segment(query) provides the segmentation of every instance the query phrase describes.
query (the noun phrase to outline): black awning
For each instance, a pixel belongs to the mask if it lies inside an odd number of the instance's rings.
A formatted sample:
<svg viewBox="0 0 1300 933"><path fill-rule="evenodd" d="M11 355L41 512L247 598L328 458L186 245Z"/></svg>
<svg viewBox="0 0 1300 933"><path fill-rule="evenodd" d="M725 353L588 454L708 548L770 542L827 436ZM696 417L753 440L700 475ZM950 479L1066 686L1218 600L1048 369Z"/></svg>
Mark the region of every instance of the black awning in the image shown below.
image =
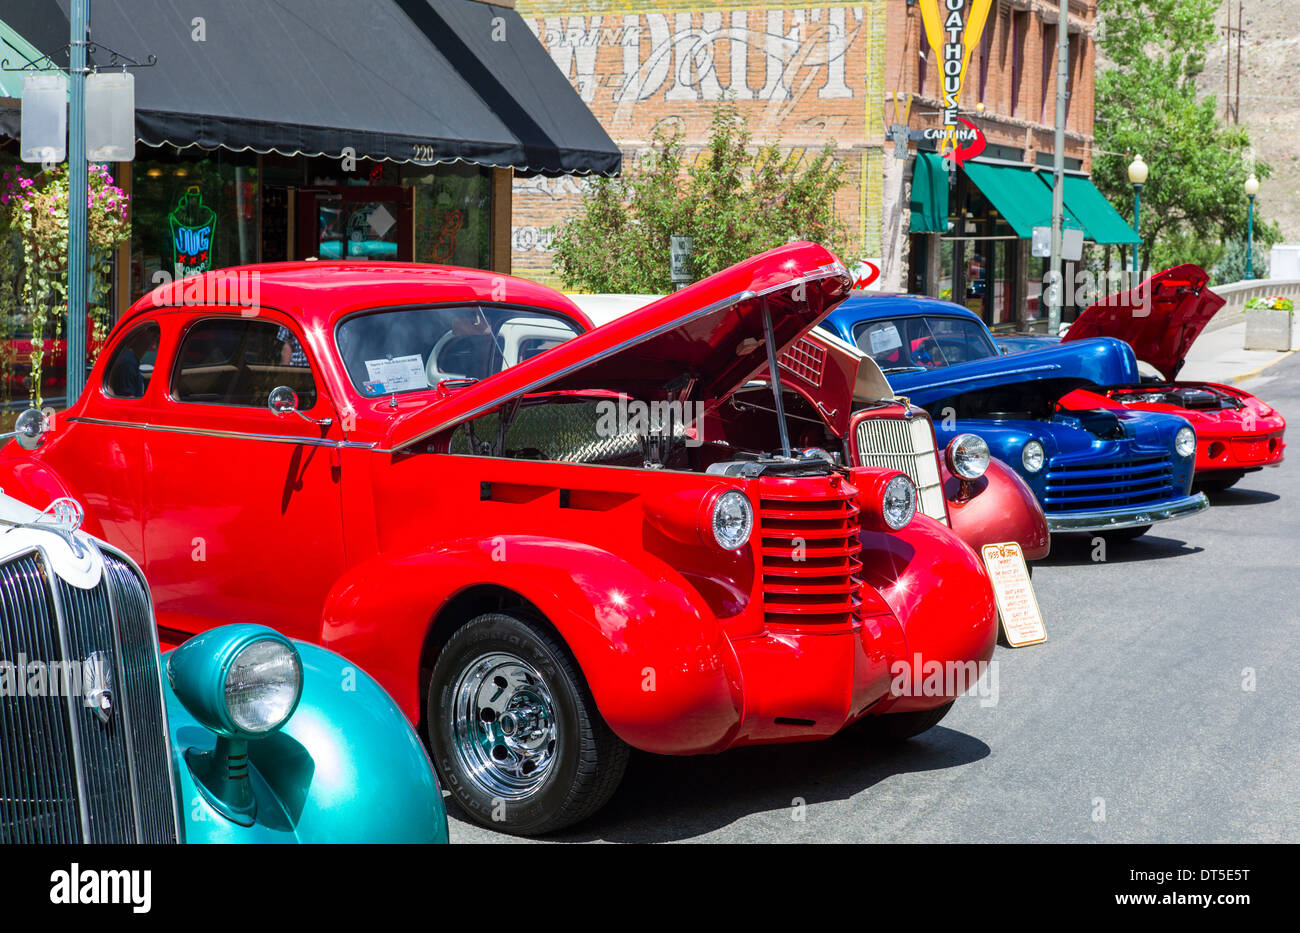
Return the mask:
<svg viewBox="0 0 1300 933"><path fill-rule="evenodd" d="M349 149L360 158L422 163L460 161L515 169L522 174L616 174L622 165L620 152L515 10L468 0L153 0L98 0L92 8L91 41L139 59L153 53L158 65L136 71L137 135L140 143L339 157ZM65 46L68 38L67 0L30 0L3 14L6 23L44 52ZM91 58L106 69L109 56L101 51Z"/></svg>

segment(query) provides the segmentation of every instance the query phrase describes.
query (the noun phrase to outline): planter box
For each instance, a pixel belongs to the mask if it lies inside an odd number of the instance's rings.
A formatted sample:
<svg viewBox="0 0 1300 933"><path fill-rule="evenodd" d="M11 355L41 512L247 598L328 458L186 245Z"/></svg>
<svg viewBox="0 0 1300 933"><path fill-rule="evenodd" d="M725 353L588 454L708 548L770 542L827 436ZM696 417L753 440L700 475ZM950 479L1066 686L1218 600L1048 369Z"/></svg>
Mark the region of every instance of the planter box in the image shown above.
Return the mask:
<svg viewBox="0 0 1300 933"><path fill-rule="evenodd" d="M1245 313L1246 321L1245 350L1274 350L1285 351L1291 349L1294 313L1289 311L1269 309L1247 309Z"/></svg>

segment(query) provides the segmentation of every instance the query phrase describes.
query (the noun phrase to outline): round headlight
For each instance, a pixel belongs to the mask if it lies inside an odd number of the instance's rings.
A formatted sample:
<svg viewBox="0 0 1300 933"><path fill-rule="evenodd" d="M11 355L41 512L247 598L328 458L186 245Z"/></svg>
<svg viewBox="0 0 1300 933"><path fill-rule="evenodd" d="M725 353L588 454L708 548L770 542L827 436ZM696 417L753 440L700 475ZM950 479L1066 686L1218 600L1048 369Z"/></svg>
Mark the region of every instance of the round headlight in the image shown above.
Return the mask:
<svg viewBox="0 0 1300 933"><path fill-rule="evenodd" d="M714 538L718 546L726 550L735 550L742 547L748 542L753 526L753 517L752 508L747 497L739 491L731 490L720 495L714 503L710 522Z"/></svg>
<svg viewBox="0 0 1300 933"><path fill-rule="evenodd" d="M301 692L302 682L301 662L293 647L278 639L262 639L250 643L235 656L228 669L223 690L226 709L231 721L241 730L255 734L272 731L284 723L295 709Z"/></svg>
<svg viewBox="0 0 1300 933"><path fill-rule="evenodd" d="M894 530L903 529L912 519L916 511L917 495L915 486L907 476L901 474L892 478L886 485L882 496L881 513L887 525Z"/></svg>
<svg viewBox="0 0 1300 933"><path fill-rule="evenodd" d="M990 454L988 444L976 434L960 434L948 445L946 456L949 469L955 475L962 479L973 480L983 476L989 465Z"/></svg>
<svg viewBox="0 0 1300 933"><path fill-rule="evenodd" d="M1178 455L1182 457L1190 457L1195 453L1196 447L1195 431L1190 426L1184 426L1178 430L1175 436L1175 449Z"/></svg>
<svg viewBox="0 0 1300 933"><path fill-rule="evenodd" d="M1036 473L1042 469L1044 462L1044 449L1041 443L1034 439L1026 443L1022 451L1022 464L1029 473Z"/></svg>

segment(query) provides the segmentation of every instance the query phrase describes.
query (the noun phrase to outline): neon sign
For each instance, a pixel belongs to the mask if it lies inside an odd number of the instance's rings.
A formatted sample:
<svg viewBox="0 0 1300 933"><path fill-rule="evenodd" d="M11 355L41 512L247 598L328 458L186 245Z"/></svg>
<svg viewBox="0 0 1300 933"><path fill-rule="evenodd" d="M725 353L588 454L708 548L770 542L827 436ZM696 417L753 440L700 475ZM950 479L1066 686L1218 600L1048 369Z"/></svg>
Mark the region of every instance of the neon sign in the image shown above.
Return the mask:
<svg viewBox="0 0 1300 933"><path fill-rule="evenodd" d="M212 248L215 240L216 212L203 203L199 186L189 186L178 200L176 206L168 216L174 264L177 278L208 271L212 266Z"/></svg>

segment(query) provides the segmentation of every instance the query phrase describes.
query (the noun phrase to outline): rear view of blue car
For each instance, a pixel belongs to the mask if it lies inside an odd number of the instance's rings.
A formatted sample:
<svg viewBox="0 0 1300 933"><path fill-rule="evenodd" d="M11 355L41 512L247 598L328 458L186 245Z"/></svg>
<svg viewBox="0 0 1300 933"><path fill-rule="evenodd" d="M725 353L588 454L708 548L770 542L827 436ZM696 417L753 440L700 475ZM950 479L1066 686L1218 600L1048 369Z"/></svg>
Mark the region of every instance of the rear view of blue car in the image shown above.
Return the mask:
<svg viewBox="0 0 1300 933"><path fill-rule="evenodd" d="M931 412L941 444L964 432L976 433L988 442L992 454L1016 470L1039 498L1052 532L1082 531L1103 533L1118 539L1136 538L1156 523L1192 515L1209 507L1204 494L1190 494L1196 450L1195 432L1186 420L1175 415L1126 410L1097 395L1095 409L1059 411L1057 403L1064 395L1091 387L1138 383L1137 361L1126 343L1108 338L1085 340L1005 355L978 316L957 304L918 296L863 295L846 300L822 325L874 357L895 391Z"/></svg>

